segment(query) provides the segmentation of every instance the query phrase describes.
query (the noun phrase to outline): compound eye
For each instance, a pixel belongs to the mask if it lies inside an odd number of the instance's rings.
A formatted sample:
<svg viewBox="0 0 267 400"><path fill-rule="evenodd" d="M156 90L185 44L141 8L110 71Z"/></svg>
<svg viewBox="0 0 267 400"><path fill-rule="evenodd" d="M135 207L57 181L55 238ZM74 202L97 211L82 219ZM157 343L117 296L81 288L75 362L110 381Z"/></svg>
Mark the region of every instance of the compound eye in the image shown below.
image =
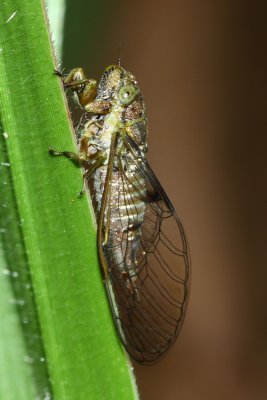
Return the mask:
<svg viewBox="0 0 267 400"><path fill-rule="evenodd" d="M132 85L125 85L119 90L118 97L121 104L126 105L130 104L133 101L137 94L137 89Z"/></svg>

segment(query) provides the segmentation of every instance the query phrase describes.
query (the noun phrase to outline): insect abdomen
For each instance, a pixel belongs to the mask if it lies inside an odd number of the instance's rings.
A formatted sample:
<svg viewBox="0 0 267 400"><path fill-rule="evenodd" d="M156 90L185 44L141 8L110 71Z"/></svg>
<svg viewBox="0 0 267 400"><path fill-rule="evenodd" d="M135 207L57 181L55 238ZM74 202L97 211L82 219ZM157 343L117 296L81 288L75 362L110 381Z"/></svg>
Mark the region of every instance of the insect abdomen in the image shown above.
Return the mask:
<svg viewBox="0 0 267 400"><path fill-rule="evenodd" d="M145 199L146 187L143 178L136 173L126 172L123 181L117 173L113 175L113 184L117 188L113 192L113 197L111 200L111 204L110 241L109 245L112 247L112 251L114 255L114 262L113 267L121 271L126 271L129 275L128 279L132 279L136 275L136 271L138 264L138 260L141 250L141 229L144 219L146 207ZM125 182L128 182L127 187L125 187Z"/></svg>

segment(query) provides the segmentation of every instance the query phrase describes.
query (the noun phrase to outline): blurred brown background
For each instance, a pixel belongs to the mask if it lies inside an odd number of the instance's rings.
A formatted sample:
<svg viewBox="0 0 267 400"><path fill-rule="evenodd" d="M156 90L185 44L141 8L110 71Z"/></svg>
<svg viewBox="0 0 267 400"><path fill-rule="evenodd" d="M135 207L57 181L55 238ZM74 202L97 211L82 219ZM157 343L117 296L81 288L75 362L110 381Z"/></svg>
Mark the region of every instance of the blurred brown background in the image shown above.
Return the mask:
<svg viewBox="0 0 267 400"><path fill-rule="evenodd" d="M66 17L63 64L67 70L75 66L84 66L89 76L99 78L105 67L121 59L122 65L136 75L145 97L149 122L149 160L158 177L172 200L186 230L191 250L193 270L190 302L183 329L175 345L167 356L155 367L134 366L142 400L182 400L267 399L267 310L266 197L266 63L266 9L259 4L230 1L135 1L81 0L74 2L69 0Z"/></svg>

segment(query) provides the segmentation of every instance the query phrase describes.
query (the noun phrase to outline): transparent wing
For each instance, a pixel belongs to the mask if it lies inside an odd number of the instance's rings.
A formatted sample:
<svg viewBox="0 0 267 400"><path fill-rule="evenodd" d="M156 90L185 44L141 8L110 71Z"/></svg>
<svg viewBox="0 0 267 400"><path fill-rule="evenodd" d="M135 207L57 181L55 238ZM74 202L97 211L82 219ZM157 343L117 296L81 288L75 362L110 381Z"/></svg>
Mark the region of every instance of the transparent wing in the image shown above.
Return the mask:
<svg viewBox="0 0 267 400"><path fill-rule="evenodd" d="M126 152L114 153L112 178L107 187L107 200L104 205L102 228L99 237L99 245L100 259L105 262L108 272L108 276L105 282L113 316L121 341L132 358L143 364L151 364L157 361L163 356L173 343L182 325L189 291L189 255L184 230L166 194L142 154L133 140L127 136L124 143Z"/></svg>

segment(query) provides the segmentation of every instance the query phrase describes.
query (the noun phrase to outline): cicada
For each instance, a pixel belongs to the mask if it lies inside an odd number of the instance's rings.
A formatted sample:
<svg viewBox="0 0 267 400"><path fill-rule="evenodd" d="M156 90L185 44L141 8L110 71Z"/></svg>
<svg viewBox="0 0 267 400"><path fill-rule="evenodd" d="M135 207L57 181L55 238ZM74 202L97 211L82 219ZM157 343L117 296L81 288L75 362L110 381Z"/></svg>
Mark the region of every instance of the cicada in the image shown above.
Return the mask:
<svg viewBox="0 0 267 400"><path fill-rule="evenodd" d="M146 158L147 150L147 122L143 97L134 76L119 65L110 65L105 71L98 84L94 79L87 79L82 68L75 68L66 77L59 73L65 87L71 89L84 112L77 136L78 154L66 151L60 152L50 149L51 154L62 155L78 162L84 169L84 183L89 186L98 226L97 242L100 262L111 310L118 334L125 349L133 359L142 364L152 364L159 360L168 350L175 340L183 323L189 290L190 265L188 247L183 227L169 199L148 163Z"/></svg>

